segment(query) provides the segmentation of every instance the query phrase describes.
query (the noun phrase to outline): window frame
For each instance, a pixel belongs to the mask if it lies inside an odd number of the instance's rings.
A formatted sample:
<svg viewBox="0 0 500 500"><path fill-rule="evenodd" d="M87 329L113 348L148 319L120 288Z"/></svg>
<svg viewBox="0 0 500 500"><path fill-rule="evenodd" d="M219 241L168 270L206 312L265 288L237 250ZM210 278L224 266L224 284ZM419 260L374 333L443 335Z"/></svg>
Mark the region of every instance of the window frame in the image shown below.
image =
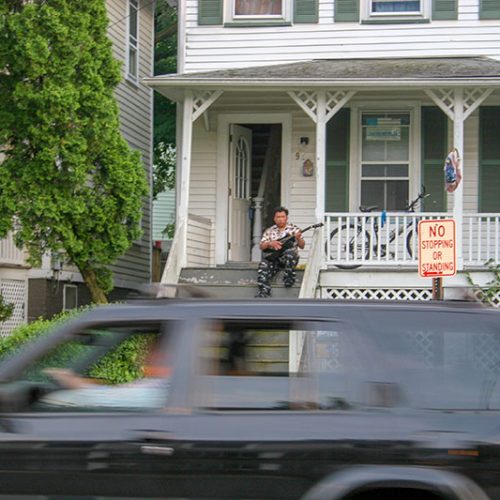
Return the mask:
<svg viewBox="0 0 500 500"><path fill-rule="evenodd" d="M127 5L127 18L126 41L126 79L135 85L139 85L139 58L140 52L139 48L140 32L140 0L128 0ZM132 15L134 14L133 9L135 9L135 14L136 34L135 36L131 34L131 25ZM131 54L135 53L135 61L131 62Z"/></svg>
<svg viewBox="0 0 500 500"><path fill-rule="evenodd" d="M228 2L224 2L224 24L248 24L271 23L291 23L292 19L292 0L282 0L282 15L276 15L271 14L263 15L236 15L235 10L236 0L229 0Z"/></svg>
<svg viewBox="0 0 500 500"><path fill-rule="evenodd" d="M65 283L63 287L63 311L70 311L78 308L78 286L74 284ZM74 290L75 292L75 306L70 308L68 308L67 301L67 291L69 290Z"/></svg>
<svg viewBox="0 0 500 500"><path fill-rule="evenodd" d="M421 171L420 130L421 124L420 101L397 102L382 102L377 103L352 100L351 105L350 131L349 168L349 201L348 208L350 212L358 212L361 198L361 158L362 138L361 123L363 113L409 113L410 117L409 150L409 200L413 199L417 194L421 184Z"/></svg>
<svg viewBox="0 0 500 500"><path fill-rule="evenodd" d="M376 13L372 12L372 2L375 0L365 0L361 2L361 22L368 23L372 22L388 23L395 22L408 21L410 22L429 21L431 16L431 0L419 0L421 4L421 7L419 12L414 11L406 13L402 12L392 12Z"/></svg>

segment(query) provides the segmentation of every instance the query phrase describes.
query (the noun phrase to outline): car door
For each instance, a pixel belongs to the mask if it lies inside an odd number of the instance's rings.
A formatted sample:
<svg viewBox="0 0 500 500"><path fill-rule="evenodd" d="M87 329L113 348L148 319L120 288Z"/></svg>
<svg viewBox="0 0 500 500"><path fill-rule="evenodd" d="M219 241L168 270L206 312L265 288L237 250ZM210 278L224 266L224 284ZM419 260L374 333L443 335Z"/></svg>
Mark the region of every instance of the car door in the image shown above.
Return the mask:
<svg viewBox="0 0 500 500"><path fill-rule="evenodd" d="M0 479L2 493L26 495L35 494L74 496L79 495L121 497L125 496L148 497L163 495L177 483L170 480L179 473L171 461L177 437L182 433L183 418L178 412L170 412L168 408L174 392L171 388L175 372L175 350L179 345L179 325L168 330L168 339L162 338L156 351L156 377L114 386L99 384L76 389L70 389L51 386L50 381L36 379L40 372L44 372L49 361L53 364L69 354L73 366L84 370L85 364L93 361L97 350L113 358L114 365L123 360L123 348L132 348L155 328L164 333L165 323L155 323L154 328L143 317L135 321L128 320L124 323L81 325L70 326L55 334L52 342L36 356L29 355L30 360L15 379L1 386L1 396L4 409L0 418ZM117 331L121 341L112 346L109 337ZM10 399L11 411L5 411L9 405L8 390L13 393ZM25 363L26 356L19 355L19 364ZM162 376L157 372L163 366Z"/></svg>
<svg viewBox="0 0 500 500"><path fill-rule="evenodd" d="M200 336L208 341L199 343L200 371L195 378L193 414L186 419L188 423L186 441L189 445L193 481L194 485L203 485L204 496L215 498L298 498L310 488L316 479L334 466L325 462L327 447L325 443L332 437L332 426L343 427L351 417L351 398L355 381L335 372L336 365L328 372L326 363L346 363L355 350L352 342L348 345L349 338L341 337L341 324L266 318L231 318L200 326ZM334 375L333 384L326 393L312 366L311 362L322 363L327 375ZM289 371L290 347L297 344L301 353L294 353L300 360L293 372ZM320 353L321 349L327 354L321 359L314 359L313 353ZM336 357L328 351L331 346L336 350Z"/></svg>

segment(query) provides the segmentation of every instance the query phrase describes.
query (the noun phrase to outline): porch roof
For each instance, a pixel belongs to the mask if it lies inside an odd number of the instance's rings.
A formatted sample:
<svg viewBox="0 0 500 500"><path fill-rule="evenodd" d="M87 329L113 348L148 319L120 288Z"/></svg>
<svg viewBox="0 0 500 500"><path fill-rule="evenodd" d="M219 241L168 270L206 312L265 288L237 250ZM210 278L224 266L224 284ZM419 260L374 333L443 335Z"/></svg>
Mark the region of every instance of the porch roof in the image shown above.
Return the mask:
<svg viewBox="0 0 500 500"><path fill-rule="evenodd" d="M342 59L314 60L291 63L221 70L206 72L163 75L144 79L143 82L173 100L182 100L183 90L187 88L236 89L254 90L288 90L307 87L347 87L351 89L364 88L410 87L463 86L490 87L500 87L500 61L485 57L435 57L431 58Z"/></svg>

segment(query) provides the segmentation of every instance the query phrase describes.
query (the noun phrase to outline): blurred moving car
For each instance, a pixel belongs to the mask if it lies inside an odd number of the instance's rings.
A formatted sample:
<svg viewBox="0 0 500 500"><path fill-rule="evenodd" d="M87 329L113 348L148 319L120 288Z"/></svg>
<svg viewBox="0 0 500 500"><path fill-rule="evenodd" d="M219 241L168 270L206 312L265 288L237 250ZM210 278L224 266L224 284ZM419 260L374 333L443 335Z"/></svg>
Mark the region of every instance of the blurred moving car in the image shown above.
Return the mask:
<svg viewBox="0 0 500 500"><path fill-rule="evenodd" d="M27 498L293 498L338 500L385 499L500 499L500 311L466 303L350 302L311 300L236 301L178 299L146 301L95 308L0 363L0 498ZM144 335L154 338L156 367L153 376L119 386L88 380L94 366L130 338ZM62 369L85 383L74 387L56 374Z"/></svg>

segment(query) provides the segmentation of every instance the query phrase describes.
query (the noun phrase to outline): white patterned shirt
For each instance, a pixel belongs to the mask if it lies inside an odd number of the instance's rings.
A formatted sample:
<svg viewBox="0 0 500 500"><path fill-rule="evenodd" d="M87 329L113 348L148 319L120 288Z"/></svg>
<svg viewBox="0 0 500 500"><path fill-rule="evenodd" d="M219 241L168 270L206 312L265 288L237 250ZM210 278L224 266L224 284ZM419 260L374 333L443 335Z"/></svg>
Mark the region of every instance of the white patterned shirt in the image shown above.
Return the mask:
<svg viewBox="0 0 500 500"><path fill-rule="evenodd" d="M287 224L281 231L276 224L265 230L261 239L261 244L267 242L278 240L288 235L295 234L300 231L299 227L293 224ZM293 248L297 248L297 241L294 239Z"/></svg>

